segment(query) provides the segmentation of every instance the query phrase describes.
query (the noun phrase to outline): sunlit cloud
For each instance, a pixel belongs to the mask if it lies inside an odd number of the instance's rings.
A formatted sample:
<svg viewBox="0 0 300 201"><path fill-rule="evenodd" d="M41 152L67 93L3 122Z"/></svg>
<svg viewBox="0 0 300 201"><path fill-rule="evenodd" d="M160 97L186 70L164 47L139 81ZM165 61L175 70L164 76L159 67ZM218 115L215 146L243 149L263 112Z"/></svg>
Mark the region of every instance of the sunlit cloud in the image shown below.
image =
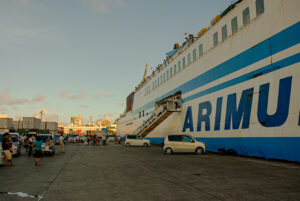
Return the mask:
<svg viewBox="0 0 300 201"><path fill-rule="evenodd" d="M82 2L87 3L94 9L101 12L106 12L104 13L110 12L113 7L122 7L126 4L121 0L82 0Z"/></svg>
<svg viewBox="0 0 300 201"><path fill-rule="evenodd" d="M86 109L89 107L86 105L82 105L79 107Z"/></svg>
<svg viewBox="0 0 300 201"><path fill-rule="evenodd" d="M45 122L43 121L48 122L55 122L59 121L59 115L54 112L52 112L46 109L40 109L42 110L38 110L36 111L34 116L38 117L39 119L40 117L41 111L43 115L43 117L42 121Z"/></svg>
<svg viewBox="0 0 300 201"><path fill-rule="evenodd" d="M33 99L33 102L41 102L45 100L46 96L44 96L38 93L38 94L35 95Z"/></svg>
<svg viewBox="0 0 300 201"><path fill-rule="evenodd" d="M125 106L124 102L116 102L116 105L123 107L125 107Z"/></svg>
<svg viewBox="0 0 300 201"><path fill-rule="evenodd" d="M82 90L77 93L77 94L70 96L72 95L68 95L68 92L64 90L59 93L59 96L63 98L72 99L79 100L83 99L86 95L85 89L80 89Z"/></svg>
<svg viewBox="0 0 300 201"><path fill-rule="evenodd" d="M115 94L108 92L101 92L97 93L94 97L96 98L103 97L111 97L115 96Z"/></svg>
<svg viewBox="0 0 300 201"><path fill-rule="evenodd" d="M26 6L29 6L30 5L30 1L28 0L15 0L18 2Z"/></svg>
<svg viewBox="0 0 300 201"><path fill-rule="evenodd" d="M10 95L8 91L9 90L6 90L1 93L0 94L0 105L16 105L20 104L29 103L29 100L25 98L15 98Z"/></svg>

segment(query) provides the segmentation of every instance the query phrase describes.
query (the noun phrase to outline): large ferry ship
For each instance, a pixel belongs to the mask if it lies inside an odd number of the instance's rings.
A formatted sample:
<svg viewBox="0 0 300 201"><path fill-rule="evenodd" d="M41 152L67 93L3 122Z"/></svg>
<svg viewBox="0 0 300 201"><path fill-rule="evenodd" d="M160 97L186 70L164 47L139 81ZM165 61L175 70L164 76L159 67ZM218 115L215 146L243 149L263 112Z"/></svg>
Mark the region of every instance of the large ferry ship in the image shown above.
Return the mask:
<svg viewBox="0 0 300 201"><path fill-rule="evenodd" d="M196 37L190 35L182 45L175 44L173 51L169 52L165 61L160 65L148 76L144 76L143 80L127 98L126 111L119 117L117 133L122 136L129 134L134 134L142 136L150 140L152 144L162 144L166 135L171 134L189 134L206 143L207 151L235 151L237 154L283 160L300 161L300 95L298 87L300 87L300 22L300 0L240 0L232 4L223 12L212 20L209 26L201 30Z"/></svg>

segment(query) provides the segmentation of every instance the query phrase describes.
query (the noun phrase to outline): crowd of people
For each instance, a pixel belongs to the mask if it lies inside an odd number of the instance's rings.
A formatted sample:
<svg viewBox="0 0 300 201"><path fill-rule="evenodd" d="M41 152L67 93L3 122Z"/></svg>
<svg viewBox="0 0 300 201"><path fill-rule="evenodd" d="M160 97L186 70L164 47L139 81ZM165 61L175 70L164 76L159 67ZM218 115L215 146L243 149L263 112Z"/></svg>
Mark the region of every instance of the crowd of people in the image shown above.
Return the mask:
<svg viewBox="0 0 300 201"><path fill-rule="evenodd" d="M52 146L54 145L53 140L55 139L53 139L49 136L43 141L39 135L35 134L27 134L25 135L21 135L19 138L19 147L25 151L27 156L30 158L35 158L35 166L40 166L40 161L43 156L42 148L42 144L45 143L45 145ZM106 145L108 141L109 137L108 135L97 136L97 135L86 135L84 141L82 141L79 135L76 138L77 147L78 146L79 146L81 141L82 142L86 145L94 146L99 145ZM5 158L7 162L8 166L12 166L12 144L13 142L9 133L5 133L2 142L2 147ZM65 138L63 134L61 134L58 139L60 147L60 153L65 153L65 149L64 148L66 139ZM121 138L117 136L116 135L113 139L113 140L116 144L120 144Z"/></svg>
<svg viewBox="0 0 300 201"><path fill-rule="evenodd" d="M24 149L24 150L29 158L35 158L35 166L40 166L40 161L43 156L42 149L42 144L45 143L45 145L52 146L53 144L52 138L49 135L44 142L39 135L27 134L25 135L21 135L19 139L19 149ZM12 161L12 140L8 132L3 135L2 146L3 152L8 165L9 166L13 166ZM64 154L64 138L62 134L59 139L60 143L60 152Z"/></svg>

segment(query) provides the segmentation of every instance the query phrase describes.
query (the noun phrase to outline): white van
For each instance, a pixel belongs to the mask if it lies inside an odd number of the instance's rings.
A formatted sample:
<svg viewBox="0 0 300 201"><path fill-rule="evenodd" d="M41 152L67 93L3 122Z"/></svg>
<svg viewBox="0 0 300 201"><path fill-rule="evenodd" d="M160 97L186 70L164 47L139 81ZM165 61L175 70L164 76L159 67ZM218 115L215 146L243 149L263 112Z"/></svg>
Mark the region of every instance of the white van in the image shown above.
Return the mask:
<svg viewBox="0 0 300 201"><path fill-rule="evenodd" d="M205 151L206 153L206 147L204 143L202 142L197 141L193 136L189 135L169 135L165 137L163 151L167 154L169 155L173 153L194 153L199 155L204 153Z"/></svg>
<svg viewBox="0 0 300 201"><path fill-rule="evenodd" d="M150 141L143 138L139 136L135 135L128 135L125 137L125 141L124 144L126 147L135 146L142 146L146 147L150 146Z"/></svg>

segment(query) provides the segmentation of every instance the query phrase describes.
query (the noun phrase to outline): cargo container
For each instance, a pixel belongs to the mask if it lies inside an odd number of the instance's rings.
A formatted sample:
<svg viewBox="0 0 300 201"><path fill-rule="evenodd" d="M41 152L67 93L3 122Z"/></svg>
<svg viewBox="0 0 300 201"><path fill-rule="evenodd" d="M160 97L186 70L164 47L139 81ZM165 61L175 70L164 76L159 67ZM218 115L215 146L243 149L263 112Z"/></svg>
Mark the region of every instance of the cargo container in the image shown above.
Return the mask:
<svg viewBox="0 0 300 201"><path fill-rule="evenodd" d="M13 125L14 129L19 130L17 129L22 129L23 128L22 125L23 122L21 121L13 121Z"/></svg>
<svg viewBox="0 0 300 201"><path fill-rule="evenodd" d="M56 122L46 122L46 129L50 131L50 132L55 131L59 130L58 129L58 123Z"/></svg>
<svg viewBox="0 0 300 201"><path fill-rule="evenodd" d="M40 126L40 130L45 130L46 128L46 122L41 122Z"/></svg>
<svg viewBox="0 0 300 201"><path fill-rule="evenodd" d="M41 125L41 119L40 119L33 117L23 117L23 129L40 129Z"/></svg>
<svg viewBox="0 0 300 201"><path fill-rule="evenodd" d="M0 118L0 129L10 129L14 126L13 123L13 119L11 118Z"/></svg>

